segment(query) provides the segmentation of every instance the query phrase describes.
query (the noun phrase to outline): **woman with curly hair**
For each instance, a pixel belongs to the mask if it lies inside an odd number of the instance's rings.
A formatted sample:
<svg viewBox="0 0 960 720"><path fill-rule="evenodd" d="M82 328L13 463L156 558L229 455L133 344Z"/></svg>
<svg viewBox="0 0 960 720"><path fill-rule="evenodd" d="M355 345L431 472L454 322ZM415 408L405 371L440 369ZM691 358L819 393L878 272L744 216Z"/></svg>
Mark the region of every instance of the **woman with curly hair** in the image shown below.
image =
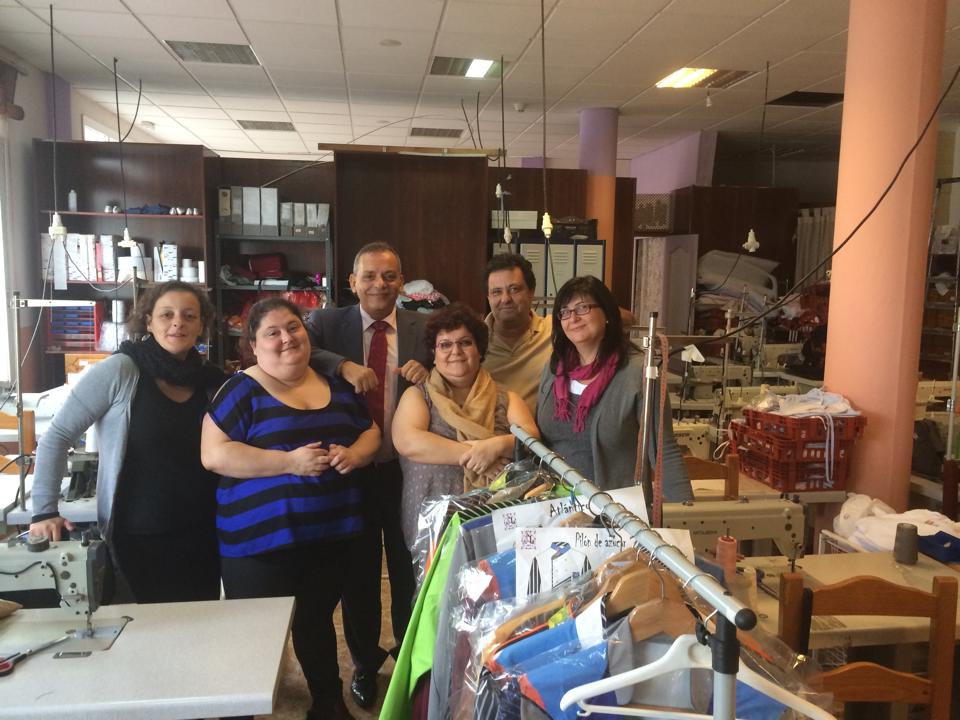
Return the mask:
<svg viewBox="0 0 960 720"><path fill-rule="evenodd" d="M508 432L511 424L518 424L535 436L540 436L526 403L516 394L499 387L481 366L488 345L488 329L482 319L464 304L456 303L430 314L425 330L425 343L434 356L434 366L425 382L407 389L401 398L394 416L392 431L403 471L404 485L401 518L407 545L413 547L420 508L424 498L459 493L489 484L512 457L515 438Z"/></svg>

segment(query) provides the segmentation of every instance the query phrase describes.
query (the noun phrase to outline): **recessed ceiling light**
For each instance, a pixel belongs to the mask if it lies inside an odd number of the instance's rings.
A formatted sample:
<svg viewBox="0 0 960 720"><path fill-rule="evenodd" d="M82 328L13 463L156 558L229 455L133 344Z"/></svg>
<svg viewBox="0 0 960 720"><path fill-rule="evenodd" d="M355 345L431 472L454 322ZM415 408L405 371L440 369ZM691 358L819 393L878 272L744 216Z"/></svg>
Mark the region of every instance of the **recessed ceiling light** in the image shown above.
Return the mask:
<svg viewBox="0 0 960 720"><path fill-rule="evenodd" d="M431 65L430 74L435 75L468 77L477 78L496 76L500 71L500 65L499 61L484 60L480 59L447 57L443 56L435 56Z"/></svg>
<svg viewBox="0 0 960 720"><path fill-rule="evenodd" d="M465 74L466 77L475 78L484 78L493 64L493 60L477 59L473 59Z"/></svg>
<svg viewBox="0 0 960 720"><path fill-rule="evenodd" d="M379 41L379 44L384 47L397 47L402 45L401 41L394 39L386 38Z"/></svg>
<svg viewBox="0 0 960 720"><path fill-rule="evenodd" d="M657 88L686 88L695 87L717 72L717 69L701 68L692 68L684 67L670 74L655 84Z"/></svg>

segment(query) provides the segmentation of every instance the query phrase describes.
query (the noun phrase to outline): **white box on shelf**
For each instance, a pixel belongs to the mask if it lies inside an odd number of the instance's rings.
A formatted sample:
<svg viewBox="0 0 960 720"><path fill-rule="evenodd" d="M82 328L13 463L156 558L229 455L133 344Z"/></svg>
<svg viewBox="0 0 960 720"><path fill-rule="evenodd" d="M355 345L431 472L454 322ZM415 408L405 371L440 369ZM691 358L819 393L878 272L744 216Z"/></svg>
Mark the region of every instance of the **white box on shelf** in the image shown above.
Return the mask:
<svg viewBox="0 0 960 720"><path fill-rule="evenodd" d="M167 243L161 243L153 248L153 263L155 275L154 280L157 282L164 282L178 279L179 250L177 244Z"/></svg>

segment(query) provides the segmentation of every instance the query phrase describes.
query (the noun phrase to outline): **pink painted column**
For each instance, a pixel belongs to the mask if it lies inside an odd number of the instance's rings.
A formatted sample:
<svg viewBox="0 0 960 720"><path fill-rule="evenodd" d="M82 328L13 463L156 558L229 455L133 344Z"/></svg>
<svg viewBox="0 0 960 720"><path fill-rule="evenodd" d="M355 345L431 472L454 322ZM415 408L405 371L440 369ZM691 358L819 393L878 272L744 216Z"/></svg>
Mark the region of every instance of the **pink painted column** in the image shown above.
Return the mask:
<svg viewBox="0 0 960 720"><path fill-rule="evenodd" d="M587 217L598 219L598 239L606 239L604 280L609 288L612 282L614 231L615 192L617 168L616 157L619 112L617 108L586 108L579 112L579 168L588 171L586 202Z"/></svg>
<svg viewBox="0 0 960 720"><path fill-rule="evenodd" d="M917 378L929 224L931 211L937 129L936 121L881 206L833 261L825 382L827 388L844 394L869 418L866 434L856 447L849 489L879 498L901 510L905 509L909 490L913 416ZM930 115L939 97L945 25L945 0L851 0L834 244L839 244L875 203Z"/></svg>

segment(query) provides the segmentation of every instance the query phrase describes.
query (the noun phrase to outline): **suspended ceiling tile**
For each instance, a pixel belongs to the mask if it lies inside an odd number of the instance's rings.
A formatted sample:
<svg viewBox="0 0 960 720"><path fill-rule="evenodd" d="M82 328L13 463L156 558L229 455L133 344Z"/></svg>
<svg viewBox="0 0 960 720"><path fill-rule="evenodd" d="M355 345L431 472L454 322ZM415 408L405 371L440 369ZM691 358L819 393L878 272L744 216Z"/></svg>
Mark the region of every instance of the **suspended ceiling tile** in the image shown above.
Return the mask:
<svg viewBox="0 0 960 720"><path fill-rule="evenodd" d="M71 10L77 10L103 12L125 13L128 11L119 0L58 0L53 3L48 0L20 0L20 4L10 0L6 4L13 5L22 4L46 15L49 5L54 3L54 20L56 25L56 16L60 11Z"/></svg>
<svg viewBox="0 0 960 720"><path fill-rule="evenodd" d="M259 43L274 45L285 43L292 47L304 47L339 48L339 37L336 27L325 26L294 22L276 22L250 21L243 23L243 27L250 39L251 43L255 49Z"/></svg>
<svg viewBox="0 0 960 720"><path fill-rule="evenodd" d="M477 3L449 3L444 17L443 26L446 31L455 32L483 34L492 36L506 34L532 34L538 30L540 23L540 7L531 5L497 5L493 13L490 6Z"/></svg>
<svg viewBox="0 0 960 720"><path fill-rule="evenodd" d="M270 70L270 74L274 81L281 87L285 85L344 88L344 76L342 71L326 71L318 69L310 69L276 68Z"/></svg>
<svg viewBox="0 0 960 720"><path fill-rule="evenodd" d="M346 103L314 100L287 100L286 104L292 115L295 120L314 121L322 122L311 118L322 117L328 115L341 115L347 113L348 107Z"/></svg>
<svg viewBox="0 0 960 720"><path fill-rule="evenodd" d="M343 88L307 86L285 84L279 88L281 95L284 99L285 104L296 101L312 101L330 103L345 103L347 98L346 90Z"/></svg>
<svg viewBox="0 0 960 720"><path fill-rule="evenodd" d="M228 3L221 0L163 0L162 9L165 14L180 16L184 18L220 18L224 19L233 17ZM158 12L158 3L154 0L124 0L125 4L136 14L149 14Z"/></svg>
<svg viewBox="0 0 960 720"><path fill-rule="evenodd" d="M229 121L229 117L226 112L218 108L209 108L181 107L168 104L164 106L169 113L178 118L185 119L189 118L203 120L220 120Z"/></svg>
<svg viewBox="0 0 960 720"><path fill-rule="evenodd" d="M208 108L216 108L217 104L210 96L204 93L197 87L196 92L186 93L174 93L151 91L150 96L153 101L161 105L171 105L181 107Z"/></svg>
<svg viewBox="0 0 960 720"><path fill-rule="evenodd" d="M498 60L502 54L508 65L516 61L527 46L531 44L532 36L519 32L492 36L483 33L451 32L444 23L444 27L437 39L435 54L447 57L462 57ZM539 40L535 47L539 48Z"/></svg>
<svg viewBox="0 0 960 720"><path fill-rule="evenodd" d="M393 91L410 91L415 92L419 90L423 75L417 74L379 74L350 72L348 78L351 90L366 91L386 90Z"/></svg>
<svg viewBox="0 0 960 720"><path fill-rule="evenodd" d="M257 43L254 50L262 63L272 71L279 69L315 69L327 72L334 71L342 71L343 65L342 56L338 48L324 47L298 47L282 44Z"/></svg>
<svg viewBox="0 0 960 720"><path fill-rule="evenodd" d="M429 60L429 53L420 49L405 49L401 48L385 49L381 48L379 51L355 50L348 45L344 55L344 63L348 72L413 74L418 73L422 74L427 71Z"/></svg>
<svg viewBox="0 0 960 720"><path fill-rule="evenodd" d="M335 26L337 22L336 9L334 0L271 0L267 3L262 0L230 0L232 6L242 21L253 20L273 20L277 18L290 18L302 23Z"/></svg>
<svg viewBox="0 0 960 720"><path fill-rule="evenodd" d="M385 37L392 37L389 33L396 29L404 29L419 30L436 26L440 19L443 3L432 0L404 0L400 3L393 0L375 0L366 3L344 2L340 5L342 25L346 28L360 27L385 30Z"/></svg>
<svg viewBox="0 0 960 720"><path fill-rule="evenodd" d="M219 131L236 129L237 125L232 119L209 119L184 117L175 112L175 109L171 109L171 114L176 118L185 124L189 125L192 129L208 131L215 130Z"/></svg>

